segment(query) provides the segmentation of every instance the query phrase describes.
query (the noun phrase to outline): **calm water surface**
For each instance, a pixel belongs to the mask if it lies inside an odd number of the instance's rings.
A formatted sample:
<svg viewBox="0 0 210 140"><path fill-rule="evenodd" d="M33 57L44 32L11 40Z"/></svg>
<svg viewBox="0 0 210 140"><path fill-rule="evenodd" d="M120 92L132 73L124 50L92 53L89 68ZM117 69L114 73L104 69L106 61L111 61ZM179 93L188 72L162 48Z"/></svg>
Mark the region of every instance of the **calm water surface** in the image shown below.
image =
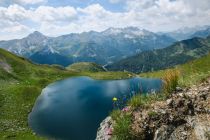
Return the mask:
<svg viewBox="0 0 210 140"><path fill-rule="evenodd" d="M96 136L97 128L99 127L100 123L109 113L113 108L112 98L117 97L119 98L125 96L125 95L130 96L131 92L133 94L141 91L142 93L151 92L149 91L159 90L161 86L161 80L157 79L147 79L136 77L136 78L121 80L94 80L88 77L74 77L76 78L71 78L61 81L56 82L44 88L41 94L38 98L36 102L32 111L29 116L29 124L33 130L37 134L51 138L62 140L94 140Z"/></svg>

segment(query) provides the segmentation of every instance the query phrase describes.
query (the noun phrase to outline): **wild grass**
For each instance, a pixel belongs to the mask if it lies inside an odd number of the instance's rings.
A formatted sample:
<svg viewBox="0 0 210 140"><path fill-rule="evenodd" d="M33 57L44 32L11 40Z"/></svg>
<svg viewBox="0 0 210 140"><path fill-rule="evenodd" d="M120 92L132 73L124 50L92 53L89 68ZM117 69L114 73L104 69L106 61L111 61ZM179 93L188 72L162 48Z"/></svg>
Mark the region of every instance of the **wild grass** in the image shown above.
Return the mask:
<svg viewBox="0 0 210 140"><path fill-rule="evenodd" d="M156 93L154 94L150 94L146 95L138 94L134 96L128 101L127 105L132 107L133 108L139 108L137 107L144 108L148 108L151 104L152 103L156 101L161 101L166 99L165 95L160 93Z"/></svg>
<svg viewBox="0 0 210 140"><path fill-rule="evenodd" d="M180 76L178 82L178 86L185 87L191 86L200 82L204 79L205 79L210 76L210 54L209 54L205 56L196 60L189 62L185 64L176 66L175 68L171 68L169 69L152 72L145 73L141 73L140 75L141 77L154 78L163 78L166 71L171 70L177 70L180 72Z"/></svg>
<svg viewBox="0 0 210 140"><path fill-rule="evenodd" d="M117 120L118 118L121 114L121 110L117 109L115 110L113 110L110 115L113 120Z"/></svg>
<svg viewBox="0 0 210 140"><path fill-rule="evenodd" d="M142 95L137 95L135 96L134 96L129 100L128 105L134 108L141 107L145 107L143 108L147 107L148 101L149 103L148 96Z"/></svg>
<svg viewBox="0 0 210 140"><path fill-rule="evenodd" d="M170 94L174 91L175 91L177 86L178 86L178 82L180 75L180 71L177 69L173 69L175 70L166 70L164 75L162 79L163 81L163 92L167 98L168 97L169 97Z"/></svg>
<svg viewBox="0 0 210 140"><path fill-rule="evenodd" d="M111 115L113 120L115 121L114 125L113 126L113 139L118 140L129 140L134 139L131 137L133 137L131 133L131 127L130 129L132 121L131 112L122 112L118 110L115 111L113 111Z"/></svg>

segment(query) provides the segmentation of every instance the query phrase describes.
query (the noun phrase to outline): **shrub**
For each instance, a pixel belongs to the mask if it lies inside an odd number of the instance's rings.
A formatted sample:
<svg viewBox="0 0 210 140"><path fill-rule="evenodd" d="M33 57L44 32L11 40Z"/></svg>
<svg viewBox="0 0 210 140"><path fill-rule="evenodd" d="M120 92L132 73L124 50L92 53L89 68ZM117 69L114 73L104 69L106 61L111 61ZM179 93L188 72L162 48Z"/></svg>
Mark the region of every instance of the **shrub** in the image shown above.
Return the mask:
<svg viewBox="0 0 210 140"><path fill-rule="evenodd" d="M167 98L168 98L171 92L174 91L175 91L176 88L178 84L178 80L180 75L180 72L176 69L174 70L167 70L164 75L163 80L164 82L163 87L163 91L165 94Z"/></svg>

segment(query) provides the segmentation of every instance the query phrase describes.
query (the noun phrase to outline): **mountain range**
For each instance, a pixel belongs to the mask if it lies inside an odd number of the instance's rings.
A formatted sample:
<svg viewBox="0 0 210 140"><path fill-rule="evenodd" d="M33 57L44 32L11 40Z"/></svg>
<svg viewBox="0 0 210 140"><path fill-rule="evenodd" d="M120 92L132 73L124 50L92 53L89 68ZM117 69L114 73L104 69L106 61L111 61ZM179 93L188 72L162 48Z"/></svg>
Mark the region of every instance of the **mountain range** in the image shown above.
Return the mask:
<svg viewBox="0 0 210 140"><path fill-rule="evenodd" d="M196 37L191 39L181 41L174 44L166 48L149 51L146 51L138 54L134 56L123 59L115 63L111 64L105 67L109 70L116 71L129 71L137 73L144 72L153 71L167 68L172 67L176 65L185 63L208 54L210 51L210 36L206 37L208 38L200 38Z"/></svg>
<svg viewBox="0 0 210 140"><path fill-rule="evenodd" d="M80 33L73 33L57 37L48 37L36 31L26 37L22 39L18 39L6 41L0 41L0 48L3 48L20 56L28 58L37 63L44 64L58 64L66 66L75 62L82 62L80 61L93 62L103 64L111 63L126 57L131 56L144 51L163 48L168 46L175 42L176 40L166 35L159 35L155 33L146 30L133 27L128 27L126 28L110 28L104 31L100 32L93 31Z"/></svg>
<svg viewBox="0 0 210 140"><path fill-rule="evenodd" d="M173 32L165 33L154 33L144 29L140 29L136 27L116 28L109 28L101 32L92 31L80 33L73 33L56 37L48 37L37 31L30 34L26 37L21 39L17 39L6 41L0 41L0 47L5 49L20 56L26 57L36 63L41 64L59 64L63 66L67 66L73 63L80 62L92 62L97 63L103 65L109 65L112 63L116 64L118 62L123 59L125 59L146 51L153 51L157 49L162 49L171 45L178 40L183 39L187 39L195 37L200 37L204 38L210 35L210 26L203 26L205 27L189 28L184 28Z"/></svg>
<svg viewBox="0 0 210 140"><path fill-rule="evenodd" d="M208 37L206 36L210 35L210 26L206 25L205 26L201 26L189 27L184 27L174 31L161 33L159 34L166 34L166 35L171 37L179 41L189 39L195 37Z"/></svg>

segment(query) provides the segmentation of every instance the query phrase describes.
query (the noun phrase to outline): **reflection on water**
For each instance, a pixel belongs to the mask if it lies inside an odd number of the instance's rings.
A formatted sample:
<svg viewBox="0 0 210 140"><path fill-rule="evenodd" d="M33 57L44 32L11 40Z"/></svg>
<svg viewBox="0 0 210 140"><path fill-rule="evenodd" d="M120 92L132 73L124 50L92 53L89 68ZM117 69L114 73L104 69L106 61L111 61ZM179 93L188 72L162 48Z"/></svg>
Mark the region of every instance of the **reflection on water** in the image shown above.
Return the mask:
<svg viewBox="0 0 210 140"><path fill-rule="evenodd" d="M161 80L157 79L153 79L135 78L123 80L94 80L88 77L77 77L75 78L71 78L51 84L43 90L41 95L38 98L32 111L29 116L29 123L33 130L38 134L52 138L64 140L93 140L96 136L97 129L100 123L109 113L113 109L112 102L112 97L120 97L124 95L131 95L131 93L135 93L139 92L144 93L159 90L161 86Z"/></svg>

